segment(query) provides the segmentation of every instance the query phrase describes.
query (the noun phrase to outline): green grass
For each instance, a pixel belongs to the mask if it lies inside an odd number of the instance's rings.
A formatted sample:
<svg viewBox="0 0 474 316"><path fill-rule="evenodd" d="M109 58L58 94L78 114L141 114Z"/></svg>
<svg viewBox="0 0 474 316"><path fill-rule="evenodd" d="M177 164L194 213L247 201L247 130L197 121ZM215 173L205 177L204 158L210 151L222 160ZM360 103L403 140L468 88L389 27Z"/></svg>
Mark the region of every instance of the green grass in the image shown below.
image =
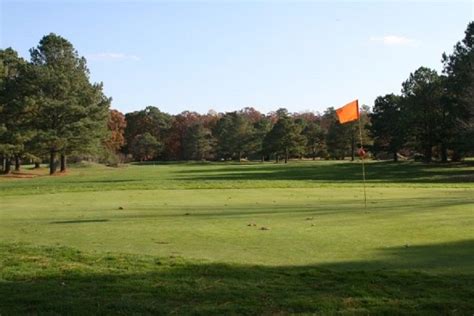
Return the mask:
<svg viewBox="0 0 474 316"><path fill-rule="evenodd" d="M0 314L35 313L161 313L242 314L309 313L470 314L474 313L474 168L473 162L449 165L427 165L416 163L368 163L368 208L364 208L359 164L347 162L301 162L286 165L269 163L200 163L131 165L121 168L111 168L95 165L74 167L66 176L42 176L46 172L26 170L23 174L42 175L34 178L0 177Z"/></svg>

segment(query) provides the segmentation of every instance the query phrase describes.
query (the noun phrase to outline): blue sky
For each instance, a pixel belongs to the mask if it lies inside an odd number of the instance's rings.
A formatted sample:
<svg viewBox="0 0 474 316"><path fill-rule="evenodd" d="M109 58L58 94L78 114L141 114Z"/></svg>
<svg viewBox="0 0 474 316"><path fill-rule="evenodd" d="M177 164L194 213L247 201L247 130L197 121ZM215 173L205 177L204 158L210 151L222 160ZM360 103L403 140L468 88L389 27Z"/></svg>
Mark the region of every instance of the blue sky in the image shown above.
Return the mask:
<svg viewBox="0 0 474 316"><path fill-rule="evenodd" d="M454 44L461 39L468 23L474 19L474 1L418 2L398 1L205 1L105 1L24 1L0 0L0 47L13 47L24 57L29 58L29 48L36 46L43 35L54 32L70 40L78 51L87 58L92 80L104 82L105 93L113 98L113 107L125 112L137 110L152 104L169 113L192 110L204 113L211 109L218 111L229 111L252 106L266 113L284 106L293 112L306 110L321 111L330 106L340 106L355 98L370 106L377 95L400 91L400 84L410 73L422 65L441 70L440 56L444 51L451 52Z"/></svg>

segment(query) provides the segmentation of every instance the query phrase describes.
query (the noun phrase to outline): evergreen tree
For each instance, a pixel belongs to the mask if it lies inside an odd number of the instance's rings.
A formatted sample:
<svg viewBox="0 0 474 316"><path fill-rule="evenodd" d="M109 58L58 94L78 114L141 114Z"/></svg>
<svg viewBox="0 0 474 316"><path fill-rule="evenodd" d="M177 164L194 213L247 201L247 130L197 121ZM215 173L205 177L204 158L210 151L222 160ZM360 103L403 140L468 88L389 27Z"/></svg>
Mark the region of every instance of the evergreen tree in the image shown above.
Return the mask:
<svg viewBox="0 0 474 316"><path fill-rule="evenodd" d="M328 125L328 129L326 135L326 143L327 149L329 156L333 159L344 159L349 151L353 139L354 129L351 123L347 124L340 124L336 116L336 111L332 107L327 109L323 116L323 117Z"/></svg>
<svg viewBox="0 0 474 316"><path fill-rule="evenodd" d="M203 160L210 157L213 149L214 141L211 130L205 127L202 122L197 122L189 128L184 141L185 155L186 160Z"/></svg>
<svg viewBox="0 0 474 316"><path fill-rule="evenodd" d="M373 112L371 115L371 122L372 124L370 130L374 140L374 151L386 151L392 153L394 162L398 160L398 152L404 144L406 131L404 124L403 116L401 106L401 97L393 94L386 95L377 97L374 103Z"/></svg>
<svg viewBox="0 0 474 316"><path fill-rule="evenodd" d="M319 123L320 122L312 121L307 124L303 130L302 134L306 137L307 142L306 143L306 150L314 161L316 157L319 150L323 148L325 135Z"/></svg>
<svg viewBox="0 0 474 316"><path fill-rule="evenodd" d="M254 128L254 132L252 136L251 145L253 153L259 156L262 162L265 160L265 152L264 141L266 136L269 132L271 130L272 126L271 120L267 117L263 116L259 120L255 122L253 126Z"/></svg>
<svg viewBox="0 0 474 316"><path fill-rule="evenodd" d="M458 160L468 153L474 153L474 21L467 26L464 39L456 44L451 55L443 54L442 60L444 67L443 72L446 76L444 82L445 94L442 102L443 108L441 155L442 161L447 161L447 151L449 147L454 151L453 156L453 160Z"/></svg>
<svg viewBox="0 0 474 316"><path fill-rule="evenodd" d="M36 91L35 98L35 115L34 126L38 131L36 141L50 153L50 174L54 174L57 166L56 162L57 154L61 153L61 170L65 171L66 155L75 152L85 153L98 146L105 135L108 109L111 101L103 95L101 83L92 85L89 81L89 72L87 68L85 59L80 57L70 42L54 33L43 37L36 48L30 49L31 61L34 66Z"/></svg>
<svg viewBox="0 0 474 316"><path fill-rule="evenodd" d="M152 135L148 132L138 135L134 138L130 144L130 149L133 156L136 160L140 161L144 161L154 159L158 155L161 150L161 143Z"/></svg>
<svg viewBox="0 0 474 316"><path fill-rule="evenodd" d="M421 67L414 72L410 74L409 79L402 84L403 102L403 111L407 119L406 124L410 139L416 149L423 152L425 162L430 162L432 159L432 154L433 146L439 143L442 118L442 109L441 105L442 89L441 81L436 71L430 69L425 67Z"/></svg>
<svg viewBox="0 0 474 316"><path fill-rule="evenodd" d="M16 51L10 48L4 50L0 50L0 154L3 168L5 159L5 173L11 172L11 166L13 159L15 162L15 170L19 172L21 157L26 154L26 143L34 136L34 131L31 127L31 103L27 97L29 89L28 74L29 68L25 60L19 57Z"/></svg>
<svg viewBox="0 0 474 316"><path fill-rule="evenodd" d="M249 153L252 148L252 142L254 130L252 125L240 112L231 112L223 115L219 120L215 128L215 134L217 141L217 154L225 159L230 158L234 158L241 162L242 156Z"/></svg>
<svg viewBox="0 0 474 316"><path fill-rule="evenodd" d="M264 141L264 147L266 152L275 154L277 163L279 161L279 157L283 155L285 163L288 162L290 155L301 155L304 151L304 146L306 142L305 137L301 134L302 130L301 125L297 125L291 117L287 113L286 109L279 109L277 112L278 120L266 137Z"/></svg>

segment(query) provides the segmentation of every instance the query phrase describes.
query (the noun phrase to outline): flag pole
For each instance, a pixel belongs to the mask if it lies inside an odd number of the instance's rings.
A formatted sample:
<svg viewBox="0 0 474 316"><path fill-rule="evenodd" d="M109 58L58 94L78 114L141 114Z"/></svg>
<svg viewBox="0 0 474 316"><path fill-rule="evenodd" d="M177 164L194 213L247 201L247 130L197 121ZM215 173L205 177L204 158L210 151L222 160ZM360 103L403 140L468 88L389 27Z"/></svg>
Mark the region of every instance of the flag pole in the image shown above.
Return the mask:
<svg viewBox="0 0 474 316"><path fill-rule="evenodd" d="M359 121L359 129L360 143L361 147L358 152L362 163L363 189L364 191L364 204L366 209L367 207L366 182L365 165L364 159L365 153L363 149L362 128L359 109L358 98L340 108L336 109L336 114L338 118L340 124L348 123L349 122L353 122L357 120Z"/></svg>
<svg viewBox="0 0 474 316"><path fill-rule="evenodd" d="M360 113L359 114L359 120L358 118L359 124L359 129L360 143L362 151L360 155L359 154L362 164L362 170L363 182L364 200L364 204L365 208L367 208L367 204L366 187L366 178L365 171L364 154L365 154L363 150L362 130L361 124Z"/></svg>

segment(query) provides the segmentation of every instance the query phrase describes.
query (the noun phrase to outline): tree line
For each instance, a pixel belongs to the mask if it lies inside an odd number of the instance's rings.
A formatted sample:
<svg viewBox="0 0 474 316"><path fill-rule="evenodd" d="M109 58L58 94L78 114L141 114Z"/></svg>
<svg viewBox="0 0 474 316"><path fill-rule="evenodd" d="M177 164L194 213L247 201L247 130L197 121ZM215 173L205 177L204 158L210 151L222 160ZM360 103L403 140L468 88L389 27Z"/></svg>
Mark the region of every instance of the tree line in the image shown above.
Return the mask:
<svg viewBox="0 0 474 316"><path fill-rule="evenodd" d="M156 107L150 106L142 110L124 114L119 114L124 137L120 151L138 161L155 160L240 160L245 159L262 161L271 159L287 162L289 158L313 158L319 157L341 159L348 155L354 156L358 132L355 124L343 125L338 124L334 109L330 108L322 115L309 112L292 114L283 108L265 115L251 107L236 111L224 113L210 112L206 114L186 111L176 115L172 115L162 112ZM368 108L364 107L362 117L368 123Z"/></svg>
<svg viewBox="0 0 474 316"><path fill-rule="evenodd" d="M112 165L129 158L136 161L159 160L271 160L288 162L290 158L354 159L360 143L358 122L342 125L338 123L334 108L329 108L322 113L289 113L284 107L265 115L252 107L225 113L209 112L203 115L189 110L176 115L170 115L152 106L126 114L110 109L111 99L104 95L101 84L91 83L86 62L66 39L50 33L41 39L38 46L30 50L31 61L24 61L11 47L0 51L0 156L3 172L10 173L13 163L18 171L22 160L36 162L49 161L50 174L55 174L57 166L66 171L66 157L97 159ZM372 107L361 106L362 144L377 158L391 158L396 161L401 157L409 157L429 162L435 159L442 161L458 161L474 153L474 21L468 25L463 39L455 45L452 54L442 54L443 71L440 75L433 69L421 67L410 74L402 84L401 95L389 94L376 98Z"/></svg>

